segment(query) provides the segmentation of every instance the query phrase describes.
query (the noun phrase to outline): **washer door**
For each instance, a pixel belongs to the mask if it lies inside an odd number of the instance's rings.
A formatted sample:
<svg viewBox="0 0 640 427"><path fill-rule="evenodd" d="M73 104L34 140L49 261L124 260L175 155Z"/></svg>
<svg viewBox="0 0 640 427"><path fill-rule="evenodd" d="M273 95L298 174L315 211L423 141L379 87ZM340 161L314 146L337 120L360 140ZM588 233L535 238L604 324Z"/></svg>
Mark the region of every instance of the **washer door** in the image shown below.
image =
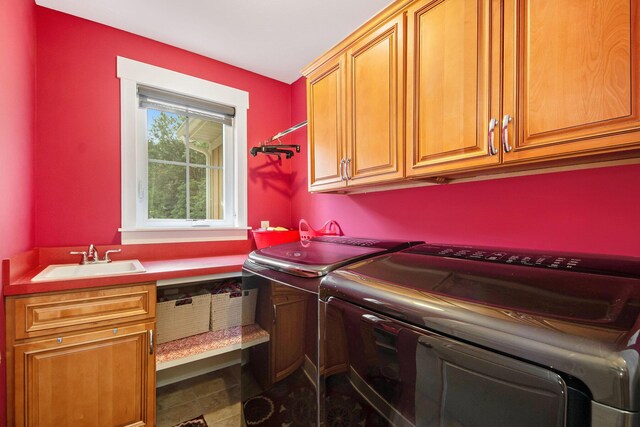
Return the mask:
<svg viewBox="0 0 640 427"><path fill-rule="evenodd" d="M554 426L564 426L567 388L563 379L558 375L548 370L442 337L431 335L423 335L418 338L416 353L416 426L471 426L476 427L517 426L523 427Z"/></svg>
<svg viewBox="0 0 640 427"><path fill-rule="evenodd" d="M321 412L326 425L331 425L331 416L335 416L332 406L334 400L343 401L350 387L358 394L350 397L358 405L370 405L359 415L366 423L373 416L366 411L374 410L392 426L529 427L565 426L567 387L563 379L552 371L423 330L331 297L324 307L325 332L321 357L333 358L340 345L335 341L339 337L346 349L341 369L327 369L321 377L325 406Z"/></svg>

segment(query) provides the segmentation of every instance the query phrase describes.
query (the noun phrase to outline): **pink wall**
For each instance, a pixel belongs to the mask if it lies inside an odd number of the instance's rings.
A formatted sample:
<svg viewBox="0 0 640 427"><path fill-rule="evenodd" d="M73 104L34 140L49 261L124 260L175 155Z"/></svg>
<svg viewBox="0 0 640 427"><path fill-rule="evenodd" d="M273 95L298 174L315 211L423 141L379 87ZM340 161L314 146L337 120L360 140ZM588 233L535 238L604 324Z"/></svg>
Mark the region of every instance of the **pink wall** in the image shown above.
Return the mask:
<svg viewBox="0 0 640 427"><path fill-rule="evenodd" d="M0 139L0 194L2 198L0 205L0 259L31 248L33 241L33 178L34 106L34 68L35 52L34 7L31 2L20 0L8 0L0 3L0 126L3 135Z"/></svg>
<svg viewBox="0 0 640 427"><path fill-rule="evenodd" d="M249 92L248 135L249 147L289 126L290 114L290 86L286 84L198 55L138 36L48 9L36 7L37 37L37 118L35 166L36 246L56 246L121 243L118 230L120 223L120 126L119 81L116 76L116 56L121 56L191 75L244 90ZM249 226L257 227L262 219L270 220L272 224L290 226L289 164L271 165L265 156L249 157Z"/></svg>
<svg viewBox="0 0 640 427"><path fill-rule="evenodd" d="M34 71L35 51L34 6L33 2L21 0L9 0L0 2L0 126L3 135L0 139L0 194L2 198L0 205L0 260L31 248L34 240L33 227L33 153L34 131ZM2 356L0 363L0 425L6 425L6 372L4 360L5 350L5 331L3 325L0 329L0 348ZM0 290L0 319L4 319L4 302Z"/></svg>
<svg viewBox="0 0 640 427"><path fill-rule="evenodd" d="M640 185L640 165L621 166L578 171L544 174L459 184L453 184L357 195L308 194L307 189L307 168L306 135L302 132L295 136L296 143L305 146L304 154L295 158L292 173L292 220L294 224L304 217L317 229L327 219L336 219L347 234L354 236L381 237L451 243L613 254L640 256L640 201L638 197ZM304 78L292 84L292 124L306 117L306 99Z"/></svg>

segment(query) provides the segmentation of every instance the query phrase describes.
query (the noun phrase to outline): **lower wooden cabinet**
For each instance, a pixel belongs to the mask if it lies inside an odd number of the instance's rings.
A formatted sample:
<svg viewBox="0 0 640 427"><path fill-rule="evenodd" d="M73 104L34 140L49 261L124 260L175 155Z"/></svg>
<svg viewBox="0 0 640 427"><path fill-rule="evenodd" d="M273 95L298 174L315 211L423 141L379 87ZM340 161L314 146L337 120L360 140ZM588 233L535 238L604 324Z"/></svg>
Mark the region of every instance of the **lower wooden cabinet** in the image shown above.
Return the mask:
<svg viewBox="0 0 640 427"><path fill-rule="evenodd" d="M261 327L269 332L270 341L263 345L252 348L251 363L253 374L264 388L268 388L274 383L286 378L303 364L305 359L305 342L308 334L317 332L317 324L310 325L307 321L307 313L310 303L314 303L317 298L316 295L287 286L272 284L260 289L258 306L256 312L256 318Z"/></svg>
<svg viewBox="0 0 640 427"><path fill-rule="evenodd" d="M305 323L308 295L303 292L293 294L275 295L272 300L274 311L274 320L271 335L272 382L276 382L284 378L301 366L304 361Z"/></svg>
<svg viewBox="0 0 640 427"><path fill-rule="evenodd" d="M321 342L324 342L324 348L328 351L321 353L320 368L321 373L326 377L347 372L349 367L347 339L345 331L346 329L342 314L339 310L332 306L322 302L322 307L319 311L320 315L320 325L324 325L320 328Z"/></svg>
<svg viewBox="0 0 640 427"><path fill-rule="evenodd" d="M64 325L64 314L90 313L94 309L101 310L103 299L114 289L60 293L30 297L11 297L7 299L8 411L8 426L155 426L155 357L153 343L153 334L155 326L155 284L116 289L124 294L129 292L138 299L141 293L147 296L150 304L145 307L146 315L139 313L146 321L129 322L115 317L97 328L95 322L87 322L84 329L68 332L68 327L61 326L59 330L49 329L46 336L16 340L13 332L18 325L14 319L24 318L28 310L45 307L53 302L58 306L67 299L73 306L73 310L59 311L57 321ZM74 320L74 330L81 324ZM87 298L82 303L78 296Z"/></svg>

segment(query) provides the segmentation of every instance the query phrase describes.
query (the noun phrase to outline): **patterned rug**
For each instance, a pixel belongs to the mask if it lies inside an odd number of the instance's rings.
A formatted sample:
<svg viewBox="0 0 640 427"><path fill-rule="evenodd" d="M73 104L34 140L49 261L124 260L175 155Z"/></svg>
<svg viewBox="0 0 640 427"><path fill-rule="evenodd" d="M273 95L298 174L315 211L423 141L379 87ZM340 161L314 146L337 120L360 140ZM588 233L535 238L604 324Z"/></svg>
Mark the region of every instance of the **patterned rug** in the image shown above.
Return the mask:
<svg viewBox="0 0 640 427"><path fill-rule="evenodd" d="M336 375L327 378L325 384L327 396L325 403L325 426L330 427L388 427L392 425L374 409L353 387L345 375Z"/></svg>
<svg viewBox="0 0 640 427"><path fill-rule="evenodd" d="M272 427L315 427L317 423L316 416L316 400L315 389L303 372L299 370L287 378L276 384L268 391L243 402L244 415L247 426ZM339 376L328 379L327 384L328 396L326 400L326 427L386 427L390 424L372 408L353 388L346 378Z"/></svg>
<svg viewBox="0 0 640 427"><path fill-rule="evenodd" d="M208 427L208 425L205 420L203 416L202 415L200 416L187 421L185 421L173 427Z"/></svg>
<svg viewBox="0 0 640 427"><path fill-rule="evenodd" d="M316 426L316 404L315 389L303 372L298 370L285 379L274 385L271 389L264 393L249 399L243 403L243 410L247 426L274 427L311 427Z"/></svg>

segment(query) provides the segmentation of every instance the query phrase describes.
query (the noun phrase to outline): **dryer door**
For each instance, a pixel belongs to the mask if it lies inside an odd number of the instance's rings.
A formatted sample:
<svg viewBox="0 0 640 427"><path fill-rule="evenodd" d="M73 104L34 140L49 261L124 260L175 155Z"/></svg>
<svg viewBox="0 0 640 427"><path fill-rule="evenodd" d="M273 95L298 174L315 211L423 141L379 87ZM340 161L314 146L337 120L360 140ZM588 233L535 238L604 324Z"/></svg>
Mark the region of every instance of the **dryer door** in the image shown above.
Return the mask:
<svg viewBox="0 0 640 427"><path fill-rule="evenodd" d="M339 347L336 341L339 337L346 349L342 362L345 368L326 371L323 378L324 407L322 413L326 425L331 425L335 401L353 400L352 408L364 407L358 417L352 414L353 422L371 422L368 410L374 410L391 425L400 426L520 427L565 426L568 387L562 378L552 371L414 327L405 323L370 311L335 298L329 298L324 308L326 333L322 343L321 354L333 356Z"/></svg>

